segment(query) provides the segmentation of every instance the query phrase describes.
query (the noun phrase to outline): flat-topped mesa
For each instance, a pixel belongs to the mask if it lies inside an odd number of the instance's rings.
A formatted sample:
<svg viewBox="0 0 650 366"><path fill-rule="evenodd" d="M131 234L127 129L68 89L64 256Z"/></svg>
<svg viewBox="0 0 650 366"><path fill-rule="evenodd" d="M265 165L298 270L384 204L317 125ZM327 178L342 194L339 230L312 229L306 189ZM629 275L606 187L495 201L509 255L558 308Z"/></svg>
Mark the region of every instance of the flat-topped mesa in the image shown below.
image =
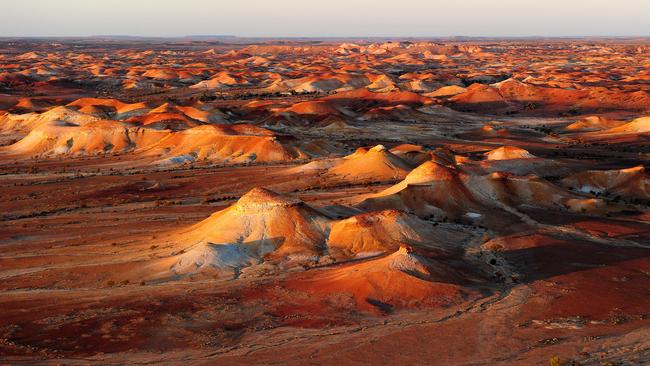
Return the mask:
<svg viewBox="0 0 650 366"><path fill-rule="evenodd" d="M252 189L241 197L233 207L234 208L239 211L244 211L267 210L272 208L296 206L305 203L299 199L290 197L280 194L274 192L265 188L257 187Z"/></svg>

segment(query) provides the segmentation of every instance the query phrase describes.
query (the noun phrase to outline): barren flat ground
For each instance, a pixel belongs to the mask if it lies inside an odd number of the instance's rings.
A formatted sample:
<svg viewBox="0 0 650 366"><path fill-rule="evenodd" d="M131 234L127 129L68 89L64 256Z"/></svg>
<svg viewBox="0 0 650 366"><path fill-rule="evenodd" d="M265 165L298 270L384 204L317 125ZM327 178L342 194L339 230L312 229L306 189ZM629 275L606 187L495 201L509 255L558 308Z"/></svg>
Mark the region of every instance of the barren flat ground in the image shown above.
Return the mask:
<svg viewBox="0 0 650 366"><path fill-rule="evenodd" d="M595 40L352 42L312 41L217 42L110 40L0 40L0 363L12 364L421 365L607 365L650 365L650 101L650 42L646 39Z"/></svg>

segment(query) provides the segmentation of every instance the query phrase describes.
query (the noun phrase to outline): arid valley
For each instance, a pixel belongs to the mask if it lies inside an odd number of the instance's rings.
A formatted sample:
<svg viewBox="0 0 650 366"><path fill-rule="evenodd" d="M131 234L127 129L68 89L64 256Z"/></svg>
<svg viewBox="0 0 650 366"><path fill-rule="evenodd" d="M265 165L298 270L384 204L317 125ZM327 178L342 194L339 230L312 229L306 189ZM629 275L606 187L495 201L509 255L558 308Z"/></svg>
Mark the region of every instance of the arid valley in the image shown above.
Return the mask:
<svg viewBox="0 0 650 366"><path fill-rule="evenodd" d="M250 39L225 37L217 39L140 39L136 38L0 39L0 364L378 365L648 365L650 360L650 44L647 38L606 39Z"/></svg>

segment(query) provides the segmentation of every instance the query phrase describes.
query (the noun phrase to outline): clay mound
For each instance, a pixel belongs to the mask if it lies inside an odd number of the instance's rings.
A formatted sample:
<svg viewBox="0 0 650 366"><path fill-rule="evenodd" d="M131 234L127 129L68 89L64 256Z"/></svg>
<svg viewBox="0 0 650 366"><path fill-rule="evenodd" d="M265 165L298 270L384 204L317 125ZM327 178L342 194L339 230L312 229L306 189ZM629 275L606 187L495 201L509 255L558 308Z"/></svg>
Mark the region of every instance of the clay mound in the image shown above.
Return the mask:
<svg viewBox="0 0 650 366"><path fill-rule="evenodd" d="M422 146L410 144L402 144L394 147L390 149L390 152L397 154L403 154L413 152L424 152L424 148Z"/></svg>
<svg viewBox="0 0 650 366"><path fill-rule="evenodd" d="M386 93L373 92L365 88L361 88L347 91L342 91L324 98L296 103L288 107L282 108L271 108L270 110L277 115L289 113L305 116L317 116L320 118L332 116L355 116L357 112L374 114L379 114L380 117L390 116L393 113L397 113L397 116L401 117L403 112L412 112L412 107L431 103L431 99L423 97L418 94L409 92L384 92ZM373 108L375 112L370 112ZM387 109L381 110L382 107ZM406 116L412 118L412 116Z"/></svg>
<svg viewBox="0 0 650 366"><path fill-rule="evenodd" d="M510 146L503 146L496 149L490 151L485 154L487 161L498 160L528 159L537 158L526 150L518 147Z"/></svg>
<svg viewBox="0 0 650 366"><path fill-rule="evenodd" d="M474 111L489 109L494 110L503 110L509 107L522 108L529 110L534 110L541 107L547 112L553 110L559 111L580 110L585 111L608 110L628 110L641 111L646 109L650 100L650 94L644 91L627 92L618 90L608 90L602 87L592 87L576 88L570 84L562 83L561 87L552 87L535 85L512 79L508 79L491 85L473 84L468 87L466 92L454 96L448 99L455 107L463 110Z"/></svg>
<svg viewBox="0 0 650 366"><path fill-rule="evenodd" d="M377 120L382 121L388 120L411 121L416 121L422 117L420 113L410 106L398 104L400 105L371 108L361 115L358 119L364 121Z"/></svg>
<svg viewBox="0 0 650 366"><path fill-rule="evenodd" d="M282 113L291 112L300 115L334 115L339 114L339 110L334 106L332 104L325 101L306 101L294 104L287 108L277 110L277 112Z"/></svg>
<svg viewBox="0 0 650 366"><path fill-rule="evenodd" d="M416 185L425 184L438 181L450 181L456 179L458 176L458 172L454 169L444 165L440 162L429 160L420 165L414 169L405 177L403 181L379 194L391 194L399 191L410 185Z"/></svg>
<svg viewBox="0 0 650 366"><path fill-rule="evenodd" d="M298 143L282 142L270 131L253 125L204 125L180 131L162 130L133 127L122 122L92 119L81 119L82 125L61 121L44 124L34 129L25 138L1 150L10 154L51 156L66 155L94 155L108 153L119 153L132 152L143 158L159 158L158 162L164 164L176 164L201 160L224 163L283 162L310 157L312 153L302 151ZM69 117L66 121L78 121L75 114L69 115L57 114L63 117Z"/></svg>
<svg viewBox="0 0 650 366"><path fill-rule="evenodd" d="M130 117L148 112L150 108L146 104L141 102L137 103L125 103L115 99L91 98L81 98L70 103L66 106L75 108L81 112L88 111L110 111L110 117L114 119L122 120Z"/></svg>
<svg viewBox="0 0 650 366"><path fill-rule="evenodd" d="M222 123L226 122L226 114L218 109L214 108L209 108L200 104L196 106L175 106L176 109L188 117L201 122L206 123Z"/></svg>
<svg viewBox="0 0 650 366"><path fill-rule="evenodd" d="M219 268L239 268L247 266L253 261L272 258L278 259L295 257L309 259L315 258L323 252L326 238L326 229L330 222L330 219L299 200L282 195L263 188L254 188L238 200L234 205L213 214L208 218L186 230L178 233L176 240L189 245L184 254L174 259L175 263L172 267L188 269L192 268L191 260L198 260L194 265L195 270L205 266Z"/></svg>
<svg viewBox="0 0 650 366"><path fill-rule="evenodd" d="M590 98L590 90L582 90L558 88L544 87L538 86L512 79L508 79L494 84L491 86L497 88L498 92L508 101L523 104L533 104L543 106L547 108L565 108L569 106L577 106L586 103Z"/></svg>
<svg viewBox="0 0 650 366"><path fill-rule="evenodd" d="M466 92L467 90L466 88L455 85L448 85L450 86L445 86L438 89L432 92L425 94L424 95L424 96L431 97L451 97Z"/></svg>
<svg viewBox="0 0 650 366"><path fill-rule="evenodd" d="M638 166L630 168L617 170L593 171L587 171L574 174L567 177L562 180L562 184L585 193L607 193L624 197L646 199L650 199L650 178L643 166Z"/></svg>
<svg viewBox="0 0 650 366"><path fill-rule="evenodd" d="M410 164L389 151L382 145L378 145L368 150L361 148L354 153L343 158L340 163L329 170L328 175L343 177L350 179L361 179L382 180L402 178L411 170Z"/></svg>
<svg viewBox="0 0 650 366"><path fill-rule="evenodd" d="M632 120L632 121L624 124L618 127L612 128L608 130L603 132L607 134L610 133L614 134L617 133L646 133L650 132L650 117L643 117Z"/></svg>
<svg viewBox="0 0 650 366"><path fill-rule="evenodd" d="M209 79L200 82L189 87L192 88L217 89L219 89L231 87L239 85L247 84L248 82L246 79L240 76L229 73L225 71L223 71L214 75Z"/></svg>
<svg viewBox="0 0 650 366"><path fill-rule="evenodd" d="M264 57L258 56L252 56L245 59L239 60L235 62L242 65L258 66L271 64L271 60Z"/></svg>
<svg viewBox="0 0 650 366"><path fill-rule="evenodd" d="M303 202L298 199L283 195L264 188L260 188L256 187L241 197L235 205L244 211L252 209L279 206L284 206L289 207L301 204Z"/></svg>
<svg viewBox="0 0 650 366"><path fill-rule="evenodd" d="M439 236L431 225L414 216L395 210L387 210L357 215L332 224L327 244L331 255L338 257L371 256L397 250L401 244L405 244L425 248L431 252L435 252L440 255L448 255L456 250L447 243L436 242L434 238Z"/></svg>
<svg viewBox="0 0 650 366"><path fill-rule="evenodd" d="M372 83L367 77L353 75L345 73L326 73L319 75L311 75L296 79L283 80L279 80L266 89L266 91L273 92L283 91L306 92L314 92L323 93L332 92L338 90L345 90L364 87Z"/></svg>
<svg viewBox="0 0 650 366"><path fill-rule="evenodd" d="M0 75L0 85L10 87L15 87L24 85L32 83L33 79L31 77L18 73L2 72Z"/></svg>
<svg viewBox="0 0 650 366"><path fill-rule="evenodd" d="M414 213L420 217L457 217L467 212L475 212L480 209L469 191L465 188L461 179L462 175L454 169L444 166L438 162L428 161L415 169L402 181L391 187L377 194L368 197L358 204L359 208L369 211L391 209L396 209Z"/></svg>
<svg viewBox="0 0 650 366"><path fill-rule="evenodd" d="M226 244L220 245L209 243L197 246L175 257L169 267L169 271L175 275L181 276L197 273L206 273L215 272L218 274L228 273L237 274L239 269L261 263L261 261L259 253L265 253L265 248L259 243L235 244ZM163 269L158 274L152 277L168 277L169 273Z"/></svg>
<svg viewBox="0 0 650 366"><path fill-rule="evenodd" d="M404 89L415 92L424 93L429 93L433 91L440 86L438 83L434 83L428 82L424 80L413 80L406 83L401 84ZM428 96L430 95L425 95Z"/></svg>
<svg viewBox="0 0 650 366"><path fill-rule="evenodd" d="M577 212L590 212L602 210L606 208L603 201L586 198L576 195L541 178L533 175L521 176L504 173L494 173L483 176L464 176L465 185L472 193L473 197L486 206L505 208L503 206L516 207L522 205L547 208L566 209Z"/></svg>
<svg viewBox="0 0 650 366"><path fill-rule="evenodd" d="M550 204L558 201L564 197L564 191L537 177L533 176L517 176L505 173L498 172L487 175L479 175L466 177L466 181L476 195L484 199L486 203L493 202L501 202L511 205L515 205L522 202L540 204Z"/></svg>
<svg viewBox="0 0 650 366"><path fill-rule="evenodd" d="M377 102L387 105L396 105L400 104L409 105L417 105L430 104L432 100L416 93L403 91L395 91L382 93L374 92L364 88L337 93L322 99L333 101L338 103L342 102L346 105L355 104L360 104L365 105L368 101Z"/></svg>
<svg viewBox="0 0 650 366"><path fill-rule="evenodd" d="M511 208L523 205L548 208L579 210L578 206L586 205L595 210L604 209L601 199L588 205L587 199L569 192L541 178L534 176L519 176L503 173L494 173L487 175L470 175L433 161L429 161L416 168L401 182L377 194L370 195L356 206L367 211L387 209L396 209L414 213L419 217L454 218L466 217L477 220L489 213L494 214L495 209L510 212Z"/></svg>
<svg viewBox="0 0 650 366"><path fill-rule="evenodd" d="M479 84L471 84L465 92L457 94L448 99L449 101L464 110L480 110L485 108L496 109L505 108L509 106L505 98L501 95L497 89L487 85Z"/></svg>
<svg viewBox="0 0 650 366"><path fill-rule="evenodd" d="M470 132L461 136L481 138L504 137L508 135L508 130L504 128L500 128L493 126L495 125L487 124L478 129Z"/></svg>
<svg viewBox="0 0 650 366"><path fill-rule="evenodd" d="M347 123L345 119L339 116L329 116L323 120L318 124L318 128L327 131L331 133L346 133L357 130L357 128Z"/></svg>
<svg viewBox="0 0 650 366"><path fill-rule="evenodd" d="M149 78L157 80L175 80L179 79L179 74L173 70L165 69L149 69L142 74L143 77Z"/></svg>
<svg viewBox="0 0 650 366"><path fill-rule="evenodd" d="M133 117L127 120L127 122L137 125L146 126L147 128L161 130L169 130L180 131L200 125L200 121L195 120L187 116L183 113L176 113L172 112L160 113L150 112L145 115Z"/></svg>
<svg viewBox="0 0 650 366"><path fill-rule="evenodd" d="M422 147L417 145L407 144L403 144L394 147L389 151L407 162L413 166L418 166L431 159L431 154Z"/></svg>
<svg viewBox="0 0 650 366"><path fill-rule="evenodd" d="M270 131L253 125L241 124L239 125L204 125L170 134L156 143L148 147L144 153L149 156L157 155L165 158L164 163L182 163L188 161L205 160L228 163L267 162L283 162L310 157L307 153L301 150L297 144L283 143Z"/></svg>
<svg viewBox="0 0 650 366"><path fill-rule="evenodd" d="M454 270L439 262L427 259L413 252L408 247L400 247L397 251L390 255L356 264L342 266L338 268L328 269L306 274L285 282L287 288L311 293L315 300L333 293L340 294L350 294L353 298L357 307L363 310L375 313L388 311L397 308L444 306L461 301L465 293L461 287L455 284L458 280Z"/></svg>
<svg viewBox="0 0 650 366"><path fill-rule="evenodd" d="M466 110L494 109L498 110L510 107L512 105L531 105L558 108L563 108L576 105L580 100L589 96L589 92L585 90L570 90L566 89L541 87L526 83L513 79L508 79L503 81L489 85L479 84L473 84L468 87L466 92L454 96L448 99L459 108Z"/></svg>
<svg viewBox="0 0 650 366"><path fill-rule="evenodd" d="M377 198L392 195L406 189L410 186L424 185L435 182L442 181L451 181L458 178L458 172L454 169L447 166L440 162L429 160L412 170L402 181L372 197Z"/></svg>
<svg viewBox="0 0 650 366"><path fill-rule="evenodd" d="M107 153L121 153L134 150L138 145L148 142L152 142L166 135L166 133L159 134L154 131L148 131L140 129L132 129L127 126L115 121L105 121L99 120L81 126L69 125L45 125L31 131L27 136L16 143L7 147L4 151L12 154L25 155L57 156L62 155L95 155Z"/></svg>
<svg viewBox="0 0 650 366"><path fill-rule="evenodd" d="M395 82L388 76L384 74L366 74L366 76L371 83L365 87L369 89L374 91L385 92L393 91L397 89Z"/></svg>
<svg viewBox="0 0 650 366"><path fill-rule="evenodd" d="M79 112L73 109L63 106L59 106L42 113L12 114L8 114L0 118L1 119L0 130L7 131L31 131L38 128L43 128L47 126L81 126L100 120L97 117Z"/></svg>
<svg viewBox="0 0 650 366"><path fill-rule="evenodd" d="M572 131L580 131L584 132L591 131L597 131L609 129L621 126L625 122L610 119L599 116L590 116L582 119L567 126L566 129Z"/></svg>
<svg viewBox="0 0 650 366"><path fill-rule="evenodd" d="M126 121L135 125L146 126L149 128L160 129L182 130L198 126L203 123L212 123L225 122L225 114L217 109L212 109L200 103L193 106L183 106L170 103L166 103L140 114L134 115Z"/></svg>
<svg viewBox="0 0 650 366"><path fill-rule="evenodd" d="M45 99L38 99L26 97L22 98L19 98L15 105L12 106L9 110L10 112L15 113L43 112L52 107L53 103Z"/></svg>
<svg viewBox="0 0 650 366"><path fill-rule="evenodd" d="M35 52L26 52L28 53L23 53L14 57L18 60L28 60L41 59L47 57L43 54L42 54Z"/></svg>

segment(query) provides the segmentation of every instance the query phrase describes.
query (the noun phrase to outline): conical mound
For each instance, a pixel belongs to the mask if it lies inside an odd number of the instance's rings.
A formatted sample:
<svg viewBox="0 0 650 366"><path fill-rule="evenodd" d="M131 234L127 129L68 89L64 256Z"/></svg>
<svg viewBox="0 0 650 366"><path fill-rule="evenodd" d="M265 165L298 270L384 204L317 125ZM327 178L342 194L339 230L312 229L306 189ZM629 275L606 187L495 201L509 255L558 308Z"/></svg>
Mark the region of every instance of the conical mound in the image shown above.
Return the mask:
<svg viewBox="0 0 650 366"><path fill-rule="evenodd" d="M642 117L635 119L632 121L617 127L604 131L604 133L645 133L650 132L650 116L645 116L647 117Z"/></svg>
<svg viewBox="0 0 650 366"><path fill-rule="evenodd" d="M375 210L394 209L403 210L414 213L421 217L434 216L455 216L459 214L466 208L471 206L471 198L461 182L459 172L434 161L427 161L412 171L404 180L389 188L377 194L371 196L359 204L360 208L367 210Z"/></svg>
<svg viewBox="0 0 650 366"><path fill-rule="evenodd" d="M425 248L430 252L435 252L445 256L455 252L457 248L441 240L435 240L441 235L430 224L412 215L396 210L386 210L357 215L334 223L333 222L328 239L328 247L330 254L344 257L369 256L394 251L398 249L400 245L405 244Z"/></svg>
<svg viewBox="0 0 650 366"><path fill-rule="evenodd" d="M510 146L503 146L496 149L492 150L485 154L487 160L503 160L522 159L526 159L535 158L535 156L526 150L518 147Z"/></svg>
<svg viewBox="0 0 650 366"><path fill-rule="evenodd" d="M251 190L241 197L233 207L240 211L259 210L263 210L274 207L287 207L297 205L303 203L301 200L276 193L265 188L256 187Z"/></svg>
<svg viewBox="0 0 650 366"><path fill-rule="evenodd" d="M307 273L285 284L290 289L310 293L315 301L322 297L327 297L334 293L351 295L355 302L357 307L365 311L374 312L382 312L388 309L424 306L443 306L460 301L464 294L462 288L456 284L456 271L437 261L429 260L415 253L408 246L401 246L392 254L383 257L354 264L344 265L340 267Z"/></svg>
<svg viewBox="0 0 650 366"><path fill-rule="evenodd" d="M351 179L363 179L382 180L398 178L403 178L411 169L410 164L396 155L387 150L383 145L378 145L368 150L364 149L359 149L354 153L343 158L340 163L329 170L330 175L345 177Z"/></svg>
<svg viewBox="0 0 650 366"><path fill-rule="evenodd" d="M213 244L220 245L243 245L251 249L248 254L258 258L268 255L272 257L295 256L316 256L322 252L326 237L326 228L329 224L330 219L299 200L288 197L263 188L254 188L239 199L237 203L221 211L215 213L208 218L195 225L181 235L185 242L194 243L198 245Z"/></svg>
<svg viewBox="0 0 650 366"><path fill-rule="evenodd" d="M433 181L450 180L457 176L457 172L455 170L435 161L427 161L422 164L409 173L404 180L408 184L419 184Z"/></svg>

